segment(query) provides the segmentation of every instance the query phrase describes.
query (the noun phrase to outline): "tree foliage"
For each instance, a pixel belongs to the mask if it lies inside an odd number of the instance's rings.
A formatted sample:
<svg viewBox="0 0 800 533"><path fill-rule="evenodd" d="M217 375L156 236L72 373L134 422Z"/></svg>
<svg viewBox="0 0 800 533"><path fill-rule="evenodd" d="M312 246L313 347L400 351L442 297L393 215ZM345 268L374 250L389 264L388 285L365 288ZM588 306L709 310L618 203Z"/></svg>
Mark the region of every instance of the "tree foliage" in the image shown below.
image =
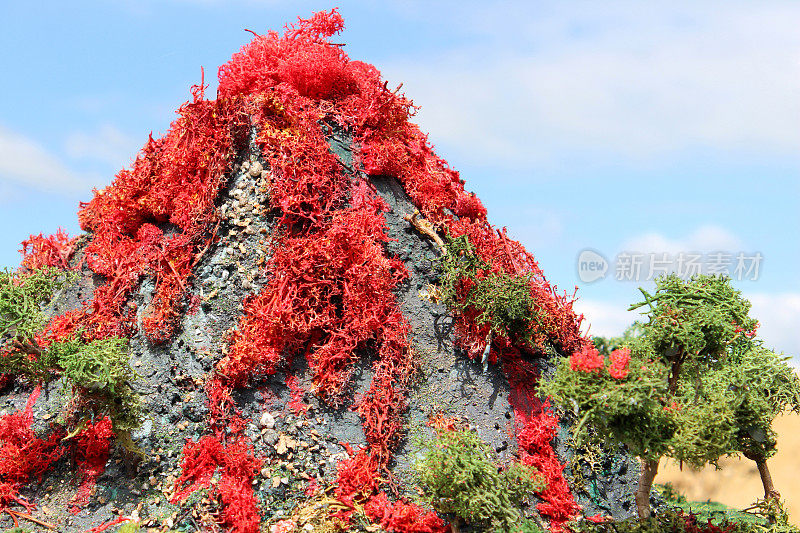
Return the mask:
<svg viewBox="0 0 800 533"><path fill-rule="evenodd" d="M59 341L38 339L48 319L41 307L74 276L57 268L43 267L33 270L22 269L0 273L0 331L3 355L0 359L0 374L24 376L34 382L45 382L62 377L71 385L81 400L79 404L89 411L77 426L82 430L86 421L95 417L109 416L118 435L138 427L141 414L138 397L128 382L133 374L128 362L128 340L114 337L86 342L78 335Z"/></svg>
<svg viewBox="0 0 800 533"><path fill-rule="evenodd" d="M673 274L656 280L656 290L652 295L642 289L644 301L632 305L631 309L643 308L647 321L627 335L620 347L603 356L593 345L561 361L553 377L542 384L541 390L579 418L575 433L578 440L590 438L590 426L599 434L617 443L623 443L654 470L663 455L694 466L715 463L721 456L742 453L762 464L775 450L775 435L770 426L775 416L786 408L800 411L800 382L783 357L768 349L755 336L758 321L748 316L750 305L725 277L699 275L685 282ZM625 355L627 372L620 372L614 362ZM604 349L616 347L616 340L597 343Z"/></svg>

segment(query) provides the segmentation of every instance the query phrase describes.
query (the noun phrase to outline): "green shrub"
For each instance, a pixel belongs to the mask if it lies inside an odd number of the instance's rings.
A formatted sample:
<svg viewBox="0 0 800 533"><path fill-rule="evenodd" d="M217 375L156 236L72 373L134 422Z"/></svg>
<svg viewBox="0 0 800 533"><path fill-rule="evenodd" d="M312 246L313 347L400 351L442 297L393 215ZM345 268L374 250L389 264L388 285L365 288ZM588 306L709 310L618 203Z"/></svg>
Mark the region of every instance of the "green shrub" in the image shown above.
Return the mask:
<svg viewBox="0 0 800 533"><path fill-rule="evenodd" d="M61 369L62 376L75 387L92 413L110 416L115 433L127 432L138 427L142 416L139 397L131 387L127 380L135 375L130 367L128 360L128 339L112 337L86 343L78 338L52 344L47 351L52 364Z"/></svg>
<svg viewBox="0 0 800 533"><path fill-rule="evenodd" d="M28 272L6 270L0 273L0 346L7 351L0 359L0 374L20 375L36 382L47 382L62 376L80 397L79 405L90 412L84 416L79 413L79 421L72 434L79 432L92 417L109 415L118 439L129 450L135 449L130 439L130 431L139 426L141 417L139 397L127 382L134 374L128 363L128 340L119 338L109 338L85 342L80 336L40 346L35 339L48 320L41 308L56 292L73 279L74 275L55 268L45 267Z"/></svg>
<svg viewBox="0 0 800 533"><path fill-rule="evenodd" d="M528 276L520 275L510 275L506 273L493 271L490 265L481 259L468 240L466 236L445 239L446 253L439 260L438 269L440 273L440 293L443 303L458 316L471 316L478 328L489 327L492 333L523 344L533 344L533 333L541 330L542 317L538 316L542 312L531 293L531 282Z"/></svg>
<svg viewBox="0 0 800 533"><path fill-rule="evenodd" d="M63 287L70 277L61 270L54 268L44 268L27 273L5 269L0 274L0 342L2 346L8 343L23 344L29 342L44 325L47 318L41 309L42 304L49 300L55 291Z"/></svg>
<svg viewBox="0 0 800 533"><path fill-rule="evenodd" d="M426 497L437 511L458 516L469 522L489 526L495 531L527 533L540 531L537 525L523 519L518 508L524 498L528 495L543 489L543 481L534 468L516 463L505 469L500 469L490 460L491 450L472 430L440 430L432 440L422 445L424 456L414 464L417 477Z"/></svg>

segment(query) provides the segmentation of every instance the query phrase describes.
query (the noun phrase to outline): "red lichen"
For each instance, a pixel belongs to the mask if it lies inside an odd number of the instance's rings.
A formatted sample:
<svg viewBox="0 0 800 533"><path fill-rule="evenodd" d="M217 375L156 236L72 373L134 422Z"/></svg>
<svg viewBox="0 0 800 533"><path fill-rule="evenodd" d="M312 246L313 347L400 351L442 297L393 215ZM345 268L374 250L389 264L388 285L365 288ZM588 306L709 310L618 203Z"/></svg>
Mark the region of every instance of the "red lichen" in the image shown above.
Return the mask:
<svg viewBox="0 0 800 533"><path fill-rule="evenodd" d="M520 459L523 464L534 466L545 479L545 488L538 495L543 501L537 505L538 512L550 519L550 528L552 532L560 532L563 525L580 510L563 475L564 465L560 462L552 444L558 430L558 419L553 413L547 400L541 401L536 392L536 383L539 374L518 354L507 350L504 366L512 391L510 402L514 412L514 419Z"/></svg>
<svg viewBox="0 0 800 533"><path fill-rule="evenodd" d="M97 479L104 471L109 455L111 440L113 436L112 423L108 416L95 423L87 423L86 427L74 438L71 446L73 457L78 469L78 474L81 478L79 489L71 501L71 513L79 513L81 507L87 504L93 492Z"/></svg>
<svg viewBox="0 0 800 533"><path fill-rule="evenodd" d="M404 500L392 502L385 493L381 492L369 500L364 507L366 515L374 522L378 524L385 530L400 533L445 533L451 529L445 526L445 522L434 513L426 510L417 505L409 503Z"/></svg>
<svg viewBox="0 0 800 533"><path fill-rule="evenodd" d="M69 268L69 261L75 249L76 238L69 238L68 234L59 228L57 233L46 237L41 233L37 236L32 235L26 240L21 242L22 248L20 252L23 256L21 266L31 271L46 267L56 267L65 270Z"/></svg>
<svg viewBox="0 0 800 533"><path fill-rule="evenodd" d="M222 504L221 523L229 527L228 531L240 533L255 533L259 531L260 515L252 484L253 479L263 462L255 457L252 445L247 438L242 435L226 438L216 434L210 434L200 438L197 442L187 440L183 451L182 472L175 484L176 490L171 501L174 503L182 500L197 489L210 487L212 478L218 472L220 481L215 484L212 492L218 495Z"/></svg>
<svg viewBox="0 0 800 533"><path fill-rule="evenodd" d="M580 350L572 354L569 359L571 371L580 371L588 373L600 373L604 367L605 362L603 357L593 345L586 343Z"/></svg>
<svg viewBox="0 0 800 533"><path fill-rule="evenodd" d="M37 437L31 427L33 420L32 409L40 393L40 388L38 385L30 395L25 408L20 411L0 417L0 442L2 446L2 454L0 454L0 512L16 502L30 510L36 506L19 495L19 490L32 478L40 478L43 474L63 453L60 443L61 435L56 432L51 433L47 439Z"/></svg>
<svg viewBox="0 0 800 533"><path fill-rule="evenodd" d="M629 372L628 366L630 361L630 349L626 348L622 348L611 352L609 359L611 363L608 368L610 376L615 379L625 379Z"/></svg>

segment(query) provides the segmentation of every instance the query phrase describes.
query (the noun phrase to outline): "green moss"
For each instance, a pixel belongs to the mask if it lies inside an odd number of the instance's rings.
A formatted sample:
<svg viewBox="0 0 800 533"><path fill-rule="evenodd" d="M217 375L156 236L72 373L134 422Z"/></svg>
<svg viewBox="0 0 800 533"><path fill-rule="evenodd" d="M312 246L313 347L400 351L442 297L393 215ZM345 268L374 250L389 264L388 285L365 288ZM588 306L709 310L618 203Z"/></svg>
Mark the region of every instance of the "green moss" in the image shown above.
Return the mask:
<svg viewBox="0 0 800 533"><path fill-rule="evenodd" d="M117 528L117 533L140 533L141 529L140 526L140 522L128 521L122 525L118 530Z"/></svg>
<svg viewBox="0 0 800 533"><path fill-rule="evenodd" d="M45 324L46 317L41 310L41 305L51 298L54 292L63 287L70 277L58 268L43 268L27 273L5 269L0 274L0 339L4 340L17 339L24 341L32 338L41 328Z"/></svg>
<svg viewBox="0 0 800 533"><path fill-rule="evenodd" d="M438 431L435 438L421 445L424 454L415 464L416 475L427 499L437 511L455 515L469 522L491 527L493 531L514 532L538 532L538 526L523 519L518 508L525 497L543 488L543 481L534 468L515 463L504 469L500 469L490 460L491 450L473 431L467 430Z"/></svg>
<svg viewBox="0 0 800 533"><path fill-rule="evenodd" d="M85 343L80 338L52 344L48 351L50 358L62 371L62 375L75 387L79 389L94 414L108 415L111 419L116 433L125 432L137 428L140 424L142 416L139 397L133 390L128 381L134 374L128 362L128 340L114 337Z"/></svg>
<svg viewBox="0 0 800 533"><path fill-rule="evenodd" d="M49 379L47 360L42 357L42 352L34 340L35 335L42 329L48 317L42 312L42 305L52 298L53 293L69 282L72 276L56 268L43 268L32 272L12 271L6 269L0 272L0 348L5 349L6 355L0 359L0 374L23 374L36 381Z"/></svg>
<svg viewBox="0 0 800 533"><path fill-rule="evenodd" d="M443 303L455 313L460 315L476 313L474 320L478 327L489 326L493 333L524 344L533 342L533 332L541 330L540 310L531 294L529 277L517 276L492 271L491 265L482 260L472 247L465 235L457 238L447 238L445 244L447 252L439 260L438 267L440 274L440 292Z"/></svg>
<svg viewBox="0 0 800 533"><path fill-rule="evenodd" d="M135 375L129 366L128 339L110 338L86 342L78 336L41 347L34 337L44 328L47 318L40 308L57 291L72 279L73 275L54 268L42 268L31 272L11 271L6 270L0 273L0 340L7 353L0 360L0 373L25 376L32 381L47 382L61 377L70 384L81 400L78 404L89 413L79 414L79 421L72 434L83 428L88 419L109 415L118 441L129 451L137 450L130 439L130 431L139 426L142 416L139 398L128 381Z"/></svg>
<svg viewBox="0 0 800 533"><path fill-rule="evenodd" d="M756 516L719 503L710 501L700 502L689 501L670 484L670 483L654 487L664 500L667 505L679 509L688 514L694 514L700 522L705 524L710 520L712 524L720 525L733 522L745 524L767 525L767 521Z"/></svg>

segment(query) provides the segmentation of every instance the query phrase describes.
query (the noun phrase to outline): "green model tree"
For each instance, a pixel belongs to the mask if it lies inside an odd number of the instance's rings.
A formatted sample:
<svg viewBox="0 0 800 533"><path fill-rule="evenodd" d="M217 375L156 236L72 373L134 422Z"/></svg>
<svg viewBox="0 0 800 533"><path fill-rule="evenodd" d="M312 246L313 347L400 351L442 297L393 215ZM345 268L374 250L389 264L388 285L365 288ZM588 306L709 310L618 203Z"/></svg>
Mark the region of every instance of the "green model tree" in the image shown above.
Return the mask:
<svg viewBox="0 0 800 533"><path fill-rule="evenodd" d="M770 424L777 414L788 408L800 412L800 381L782 357L767 349L754 337L758 322L748 316L750 305L731 285L727 277L698 275L685 282L673 274L656 279L656 290L652 295L641 289L645 300L631 306L630 310L644 307L647 320L625 337L620 348L612 341L598 344L611 351L605 356L590 342L579 352L561 361L554 375L542 382L541 391L578 417L574 432L579 442L597 435L617 443L623 443L641 460L642 468L635 498L639 517L650 516L649 496L660 458L666 456L698 467L718 460L721 456L741 453L756 462L761 474L767 500L778 497L766 464L767 458L775 452L776 440Z"/></svg>

